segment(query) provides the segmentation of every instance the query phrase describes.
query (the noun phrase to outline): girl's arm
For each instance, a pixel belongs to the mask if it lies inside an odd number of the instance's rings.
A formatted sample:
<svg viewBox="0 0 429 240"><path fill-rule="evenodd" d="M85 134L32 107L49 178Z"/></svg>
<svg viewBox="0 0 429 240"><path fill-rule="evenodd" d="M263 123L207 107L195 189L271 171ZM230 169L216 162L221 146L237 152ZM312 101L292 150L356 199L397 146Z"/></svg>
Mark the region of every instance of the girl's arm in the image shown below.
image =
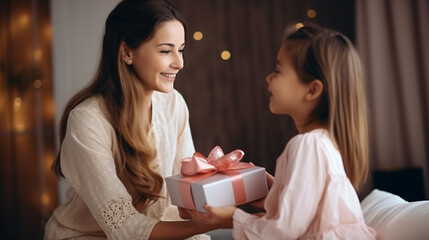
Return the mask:
<svg viewBox="0 0 429 240"><path fill-rule="evenodd" d="M265 171L267 179L268 187L270 189L274 181L274 175L273 177L270 173L266 172Z"/></svg>
<svg viewBox="0 0 429 240"><path fill-rule="evenodd" d="M260 211L265 212L264 203L265 205L265 198L262 198L264 199L256 200L247 204L250 207ZM270 189L274 181L274 175L273 177L270 173L266 172L267 181L268 187L268 189Z"/></svg>

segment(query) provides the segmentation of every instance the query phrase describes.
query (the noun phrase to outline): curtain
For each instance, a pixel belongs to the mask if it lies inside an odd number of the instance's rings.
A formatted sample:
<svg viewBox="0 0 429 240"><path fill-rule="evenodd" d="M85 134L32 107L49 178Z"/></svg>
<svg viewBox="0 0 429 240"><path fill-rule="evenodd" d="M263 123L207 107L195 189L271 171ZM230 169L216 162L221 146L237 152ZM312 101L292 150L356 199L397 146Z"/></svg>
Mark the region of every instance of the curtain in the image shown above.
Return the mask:
<svg viewBox="0 0 429 240"><path fill-rule="evenodd" d="M411 167L422 167L424 174L426 196L429 196L429 184L428 180L429 168L429 32L429 1L425 0L358 0L356 4L356 37L357 45L366 69L370 118L371 158L374 169L395 169Z"/></svg>

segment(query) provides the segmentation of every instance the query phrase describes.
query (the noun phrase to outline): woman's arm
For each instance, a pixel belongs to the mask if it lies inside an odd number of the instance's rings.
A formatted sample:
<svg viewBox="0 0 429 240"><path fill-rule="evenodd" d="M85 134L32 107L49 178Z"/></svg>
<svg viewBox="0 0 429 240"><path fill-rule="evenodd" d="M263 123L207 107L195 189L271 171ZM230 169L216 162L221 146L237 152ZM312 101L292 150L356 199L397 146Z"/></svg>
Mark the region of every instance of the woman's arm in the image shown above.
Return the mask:
<svg viewBox="0 0 429 240"><path fill-rule="evenodd" d="M206 232L208 228L196 227L191 221L179 222L160 222L145 215L137 211L132 204L132 200L125 187L116 174L111 144L112 140L113 132L109 132L110 127L107 121L98 114L90 111L76 109L71 114L69 118L69 125L67 135L63 143L62 154L62 168L67 179L75 190L84 201L94 218L105 233L109 239L129 239L133 238L146 239L183 239L194 235L200 233Z"/></svg>
<svg viewBox="0 0 429 240"><path fill-rule="evenodd" d="M202 207L209 213L202 213L195 211L188 210L188 214L190 215L193 222L200 227L204 228L205 227L213 229L211 230L218 229L228 229L233 227L233 218L234 212L238 209L234 206L218 207L213 207L206 204Z"/></svg>
<svg viewBox="0 0 429 240"><path fill-rule="evenodd" d="M210 231L215 229L215 228L198 224L192 221L173 221L169 222L165 221L159 221L154 227L152 231L149 239L154 240L162 240L185 239L192 236Z"/></svg>

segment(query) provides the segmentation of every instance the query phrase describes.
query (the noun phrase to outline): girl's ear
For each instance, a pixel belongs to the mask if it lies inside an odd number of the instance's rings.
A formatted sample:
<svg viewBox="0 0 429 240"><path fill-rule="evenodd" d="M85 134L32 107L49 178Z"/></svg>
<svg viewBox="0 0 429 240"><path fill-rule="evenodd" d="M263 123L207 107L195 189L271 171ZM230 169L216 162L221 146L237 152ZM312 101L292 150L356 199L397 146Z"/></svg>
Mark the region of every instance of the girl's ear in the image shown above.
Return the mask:
<svg viewBox="0 0 429 240"><path fill-rule="evenodd" d="M306 99L309 100L313 100L318 98L322 95L324 86L323 85L322 81L318 79L316 79L309 83L308 88L306 95Z"/></svg>
<svg viewBox="0 0 429 240"><path fill-rule="evenodd" d="M119 49L121 56L122 59L126 64L131 65L133 60L133 54L131 50L123 40L120 45L120 51Z"/></svg>

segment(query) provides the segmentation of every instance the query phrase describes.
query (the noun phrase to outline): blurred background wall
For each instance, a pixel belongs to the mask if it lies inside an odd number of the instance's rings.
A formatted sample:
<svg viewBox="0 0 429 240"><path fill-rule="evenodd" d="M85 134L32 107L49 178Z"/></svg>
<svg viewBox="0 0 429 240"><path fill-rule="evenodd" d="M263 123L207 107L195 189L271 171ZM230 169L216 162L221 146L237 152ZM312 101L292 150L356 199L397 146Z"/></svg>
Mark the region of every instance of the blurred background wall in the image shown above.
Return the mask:
<svg viewBox="0 0 429 240"><path fill-rule="evenodd" d="M185 67L178 76L175 87L182 93L189 106L191 127L197 151L206 154L217 144L228 152L240 147L246 154L244 160L266 167L269 172L274 173L276 159L296 130L290 117L272 115L269 111L265 76L273 70L283 30L289 23L312 21L344 33L356 44L366 67L371 131L371 160L374 174L417 168L417 183L422 186L411 190L418 191L421 198L426 198L429 184L423 182L427 175L429 137L428 126L428 42L428 0L357 1L351 0L233 0L171 0L181 11L188 23L185 56ZM2 0L0 4L0 158L1 200L0 239L37 239L43 237L43 226L55 207L65 200L67 185L64 181L57 182L48 169L56 153L55 140L58 120L66 103L72 95L91 80L98 64L105 18L119 0L13 0ZM398 174L394 178L407 187L417 184ZM370 176L367 186L359 193L363 196L377 184Z"/></svg>

